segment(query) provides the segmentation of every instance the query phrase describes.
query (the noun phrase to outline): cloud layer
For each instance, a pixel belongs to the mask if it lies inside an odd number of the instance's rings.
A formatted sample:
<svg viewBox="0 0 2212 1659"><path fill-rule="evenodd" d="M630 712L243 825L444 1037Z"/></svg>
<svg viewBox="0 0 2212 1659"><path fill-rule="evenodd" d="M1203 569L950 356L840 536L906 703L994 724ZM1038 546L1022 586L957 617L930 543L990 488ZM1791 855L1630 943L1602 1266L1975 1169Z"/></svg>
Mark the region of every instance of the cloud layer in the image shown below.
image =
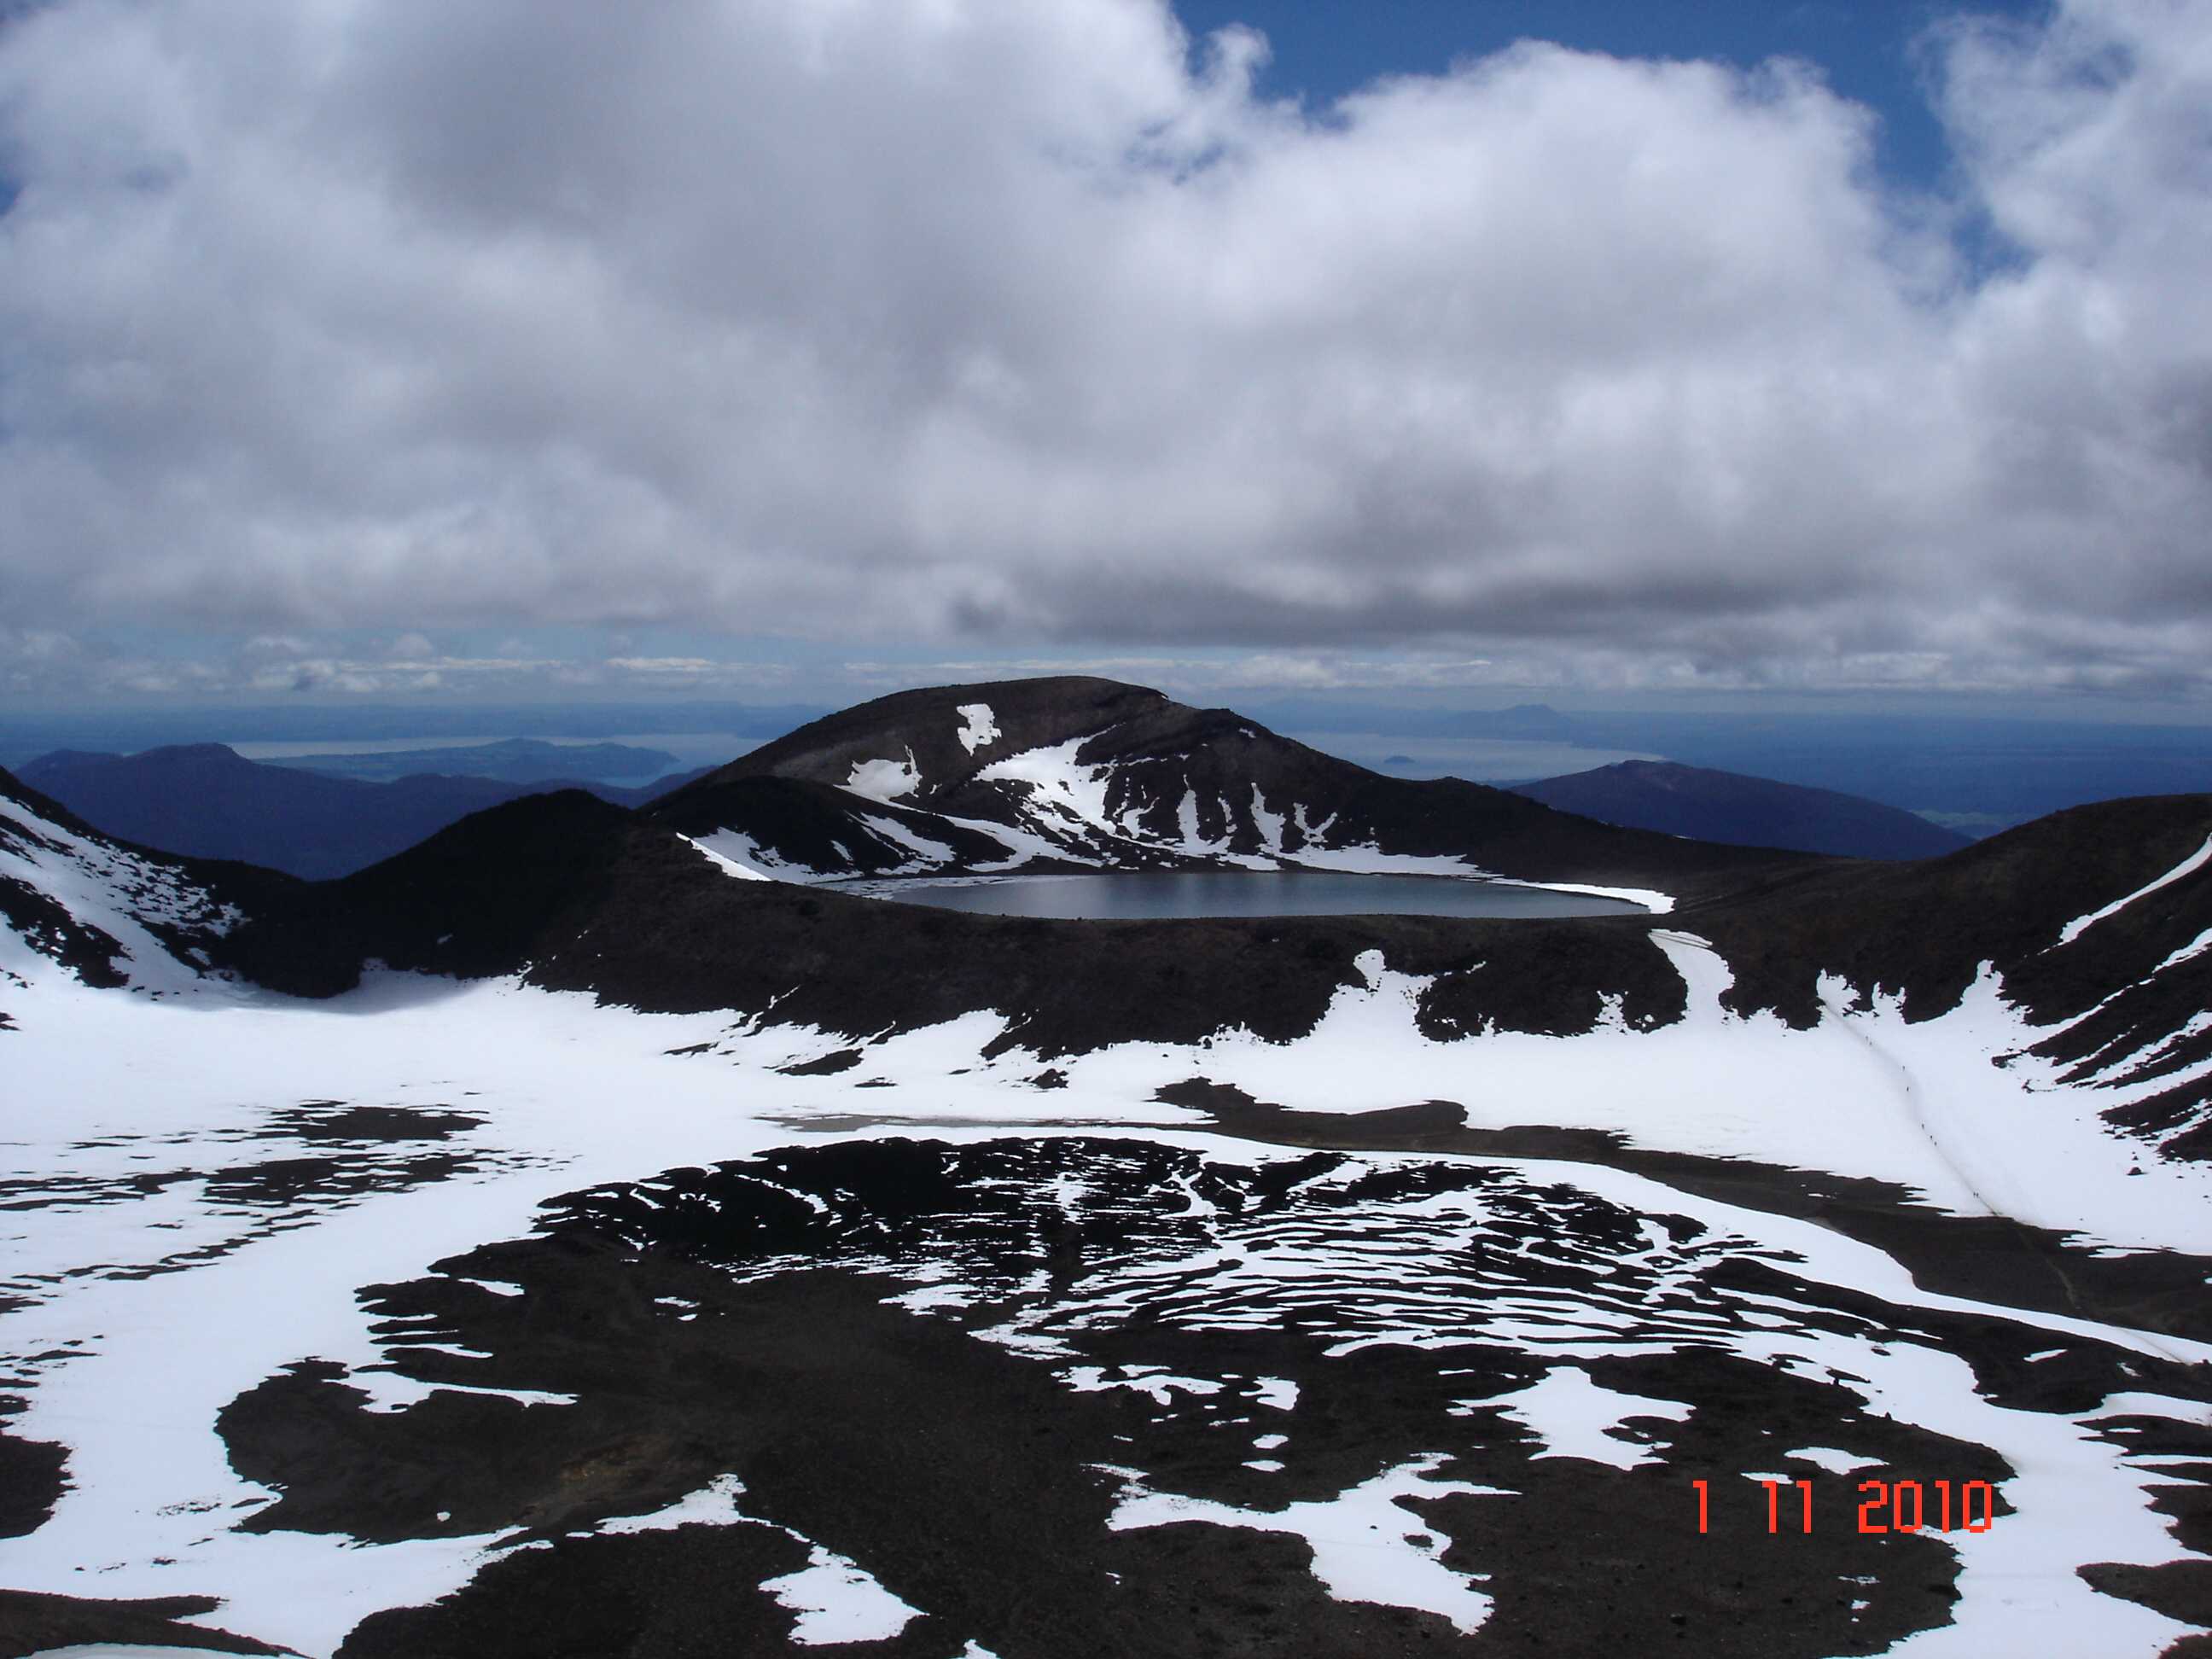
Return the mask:
<svg viewBox="0 0 2212 1659"><path fill-rule="evenodd" d="M1952 22L1926 44L1962 176L1956 201L1900 200L1872 175L1869 119L1805 69L1627 62L1534 45L1306 112L1253 96L1258 37L1232 31L1196 50L1152 0L483 1L460 9L299 0L67 0L0 25L0 171L21 188L0 224L0 592L18 659L99 622L252 632L586 623L854 641L1098 641L1254 650L1461 651L1610 684L1950 686L2200 696L2212 679L2212 9L2189 0L2068 0L2046 27Z"/></svg>

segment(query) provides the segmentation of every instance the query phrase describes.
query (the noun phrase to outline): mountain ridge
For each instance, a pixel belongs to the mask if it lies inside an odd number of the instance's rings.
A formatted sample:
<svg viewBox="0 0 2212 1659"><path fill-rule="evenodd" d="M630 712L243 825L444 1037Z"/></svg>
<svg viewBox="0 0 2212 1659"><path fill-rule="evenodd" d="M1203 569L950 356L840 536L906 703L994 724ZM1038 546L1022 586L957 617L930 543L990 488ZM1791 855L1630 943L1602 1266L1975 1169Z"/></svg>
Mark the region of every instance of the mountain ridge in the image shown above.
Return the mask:
<svg viewBox="0 0 2212 1659"><path fill-rule="evenodd" d="M948 719L1004 688L937 688L786 742L635 813L576 790L526 797L471 816L392 858L337 881L314 883L156 857L164 881L203 886L231 922L196 926L179 960L299 996L340 994L373 964L468 979L506 975L644 1010L706 1011L817 1028L860 1042L988 1009L1007 1022L999 1042L1051 1055L1140 1039L1188 1041L1234 1028L1287 1041L1380 971L1413 976L1420 1027L1435 1041L1501 1030L1568 1036L1613 1021L1655 1030L1683 1017L1683 988L1656 928L1709 940L1731 975L1722 1001L1733 1016L1811 1028L1835 1008L1894 998L1908 1020L1939 1016L1992 972L2045 1029L2034 1047L2092 1085L2171 1076L2172 1091L2136 1118L2142 1133L2195 1152L2212 1101L2212 1036L2196 1016L2212 1001L2212 883L2189 859L2212 844L2212 797L2163 797L2074 809L1935 860L1893 865L1712 846L1594 823L1479 784L1393 781L1279 739L1229 711L1188 710L1145 690L1092 682L1048 688L1045 708L981 723L1056 740L927 776L916 719L945 724L933 760L960 742ZM1249 865L1440 869L1643 890L1672 914L1534 922L1408 916L1057 923L927 910L832 890L806 859L849 855L866 834L894 850L945 836L933 867L1061 869L1130 848L1153 867ZM862 770L898 756L898 792L962 813L879 799L817 781L824 769ZM775 824L747 845L793 849L784 880L727 856L731 813ZM1264 784L1304 775L1332 799L1267 800ZM2064 939L2067 927L2141 888L2135 901ZM1201 832L1173 841L1152 830L1172 814Z"/></svg>
<svg viewBox="0 0 2212 1659"><path fill-rule="evenodd" d="M1599 821L1728 844L1769 847L1850 857L1904 859L1940 856L1970 844L1970 838L1911 813L1858 796L1669 761L1631 760L1559 776L1505 785L1511 792Z"/></svg>
<svg viewBox="0 0 2212 1659"><path fill-rule="evenodd" d="M593 783L530 782L425 773L380 781L248 759L223 744L167 745L127 756L82 750L55 750L27 764L17 775L92 824L123 841L189 857L252 863L313 880L341 876L403 851L464 816L527 794L577 786L627 805L641 804L684 780L635 790Z"/></svg>

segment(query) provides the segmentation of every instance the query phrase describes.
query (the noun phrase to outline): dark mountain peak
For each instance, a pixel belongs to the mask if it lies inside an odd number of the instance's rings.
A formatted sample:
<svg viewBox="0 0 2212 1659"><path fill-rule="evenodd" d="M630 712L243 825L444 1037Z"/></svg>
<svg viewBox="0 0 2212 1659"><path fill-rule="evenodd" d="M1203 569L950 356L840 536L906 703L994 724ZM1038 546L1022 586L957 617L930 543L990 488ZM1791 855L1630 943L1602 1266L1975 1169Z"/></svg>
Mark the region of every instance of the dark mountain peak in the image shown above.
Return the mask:
<svg viewBox="0 0 2212 1659"><path fill-rule="evenodd" d="M416 845L343 879L363 889L441 864L490 863L503 858L520 858L549 842L572 838L600 838L618 833L635 819L632 811L579 787L526 795L484 808L440 830Z"/></svg>
<svg viewBox="0 0 2212 1659"><path fill-rule="evenodd" d="M669 900L661 893L622 904L611 900L612 874L637 821L632 812L580 788L521 797L473 813L392 857L340 879L312 884L289 906L256 917L223 943L219 959L270 988L297 994L329 995L352 987L370 958L396 968L475 977L518 971L542 955L550 937L570 938L592 917L623 926L649 921ZM705 860L691 853L701 871L712 873Z"/></svg>
<svg viewBox="0 0 2212 1659"><path fill-rule="evenodd" d="M750 776L781 776L829 784L880 799L926 802L955 788L998 758L1091 737L1145 715L1181 708L1156 690L1093 677L1050 677L935 687L890 694L811 722L708 775L692 789Z"/></svg>
<svg viewBox="0 0 2212 1659"><path fill-rule="evenodd" d="M756 869L802 878L1079 869L1323 868L1402 871L1444 866L1517 878L1638 889L1736 878L1747 861L1731 849L1702 847L1571 819L1486 785L1395 781L1279 735L1236 709L1191 708L1152 690L1097 678L1066 678L940 687L878 699L803 728L661 799L647 814ZM772 778L816 787L816 796L738 789L739 782Z"/></svg>

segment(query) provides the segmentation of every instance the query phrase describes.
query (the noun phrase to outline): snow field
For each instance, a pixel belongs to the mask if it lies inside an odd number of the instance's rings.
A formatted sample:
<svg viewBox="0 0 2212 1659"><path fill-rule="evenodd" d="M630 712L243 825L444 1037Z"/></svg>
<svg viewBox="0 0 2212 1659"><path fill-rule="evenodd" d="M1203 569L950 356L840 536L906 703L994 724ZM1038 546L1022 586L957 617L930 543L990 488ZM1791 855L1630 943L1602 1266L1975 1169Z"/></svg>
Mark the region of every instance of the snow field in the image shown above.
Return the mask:
<svg viewBox="0 0 2212 1659"><path fill-rule="evenodd" d="M2139 1151L2095 1121L2125 1092L2063 1090L2033 1060L1990 1064L2034 1039L1987 974L1952 1015L1909 1026L1893 1006L1831 1012L1808 1033L1721 1012L1725 967L1686 934L1662 939L1691 990L1690 1018L1662 1031L1430 1043L1412 1024L1420 982L1370 961L1310 1037L1280 1046L1233 1034L1199 1045L1135 1045L1061 1060L1066 1090L1029 1088L1038 1055L980 1056L1005 1023L988 1012L868 1044L866 1064L836 1078L781 1078L770 1069L849 1045L846 1037L702 1016L647 1016L514 985L387 975L331 1004L300 1004L176 973L170 999L85 990L42 957L14 950L6 1179L112 1182L144 1169L199 1171L240 1163L244 1137L280 1110L321 1100L459 1109L488 1120L452 1141L481 1167L443 1182L259 1212L183 1179L138 1199L91 1190L10 1216L12 1286L33 1300L0 1321L0 1353L18 1364L42 1353L14 1432L70 1445L71 1486L46 1528L0 1545L0 1580L19 1588L119 1597L204 1592L229 1601L210 1620L320 1655L371 1610L431 1600L467 1581L496 1538L441 1538L369 1547L310 1534L226 1530L270 1495L231 1472L212 1425L224 1404L288 1364L313 1357L343 1363L391 1409L418 1387L373 1370L386 1355L353 1287L415 1276L440 1257L527 1231L544 1195L789 1145L793 1134L925 1134L957 1141L1054 1127L1191 1146L1237 1164L1291 1155L1186 1128L1190 1115L1152 1099L1159 1085L1200 1074L1301 1110L1357 1111L1432 1097L1461 1100L1476 1125L1540 1122L1617 1130L1641 1145L1893 1179L1966 1214L1988 1206L2131 1248L2212 1245L2203 1171L2161 1166L2125 1176ZM2099 1431L2117 1402L2073 1417L2007 1409L1983 1399L1963 1358L1911 1342L1879 1343L1794 1325L1784 1304L1768 1324L1739 1320L1731 1350L1779 1368L1846 1373L1875 1409L1997 1450L2020 1473L2003 1490L2019 1512L1994 1534L1948 1535L1964 1565L1959 1623L1898 1649L1917 1654L2153 1654L2185 1628L2143 1608L2094 1594L2072 1571L2085 1559L2163 1561L2179 1553L2144 1493L2158 1476ZM1127 1528L1179 1517L1290 1531L1307 1539L1332 1594L1428 1607L1473 1629L1488 1604L1395 1500L1449 1489L1419 1459L1322 1504L1250 1510L1133 1491L1116 1517ZM2026 1327L2186 1360L2212 1358L2201 1345L1922 1292L1893 1259L1813 1224L1701 1200L1645 1178L1580 1164L1481 1159L1786 1252L1798 1275L1913 1307L1984 1313ZM1568 1334L1503 1307L1485 1335L1547 1344L1554 1370L1504 1404L1558 1455L1636 1461L1641 1449L1610 1430L1672 1403L1609 1395L1567 1362L1621 1351L1622 1334L1597 1323ZM871 1601L863 1565L828 1559L783 1584L816 1632L848 1629ZM1291 1239L1212 1264L1235 1305L1328 1267L1309 1243ZM1346 1332L1346 1341L1438 1340L1417 1281L1378 1309L1403 1328ZM1405 1528L1381 1557L1345 1553L1347 1528ZM1103 1384L1173 1395L1208 1380L1145 1373ZM1295 1414L1288 1381L1260 1403ZM2198 1421L2188 1401L2133 1402ZM184 1259L153 1279L112 1274ZM879 1076L902 1090L854 1091Z"/></svg>

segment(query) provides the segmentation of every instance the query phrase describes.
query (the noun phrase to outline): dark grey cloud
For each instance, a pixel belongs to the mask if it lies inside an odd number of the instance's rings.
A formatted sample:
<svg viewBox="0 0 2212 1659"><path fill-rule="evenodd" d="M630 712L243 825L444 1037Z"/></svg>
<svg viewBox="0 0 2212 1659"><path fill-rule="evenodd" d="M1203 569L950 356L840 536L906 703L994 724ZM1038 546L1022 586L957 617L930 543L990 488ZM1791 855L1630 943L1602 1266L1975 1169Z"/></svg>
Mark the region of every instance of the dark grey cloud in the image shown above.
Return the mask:
<svg viewBox="0 0 2212 1659"><path fill-rule="evenodd" d="M461 9L283 0L69 0L0 26L0 153L21 187L0 242L0 684L37 683L96 623L283 632L595 624L847 641L1114 641L1238 647L1286 665L1389 647L1549 683L2207 690L2212 564L2212 9L2163 0L2068 0L2042 27L1948 23L1926 47L1962 167L1958 202L1903 201L1872 176L1870 113L1830 94L1810 69L1626 62L1534 46L1304 112L1251 96L1257 37L1232 33L1197 55L1153 0L781 0L612 8L592 0L487 0ZM289 671L321 686L389 685L400 671L302 644ZM2007 253L1993 274L1968 268L1954 231L1970 221ZM422 658L431 686L492 672Z"/></svg>

